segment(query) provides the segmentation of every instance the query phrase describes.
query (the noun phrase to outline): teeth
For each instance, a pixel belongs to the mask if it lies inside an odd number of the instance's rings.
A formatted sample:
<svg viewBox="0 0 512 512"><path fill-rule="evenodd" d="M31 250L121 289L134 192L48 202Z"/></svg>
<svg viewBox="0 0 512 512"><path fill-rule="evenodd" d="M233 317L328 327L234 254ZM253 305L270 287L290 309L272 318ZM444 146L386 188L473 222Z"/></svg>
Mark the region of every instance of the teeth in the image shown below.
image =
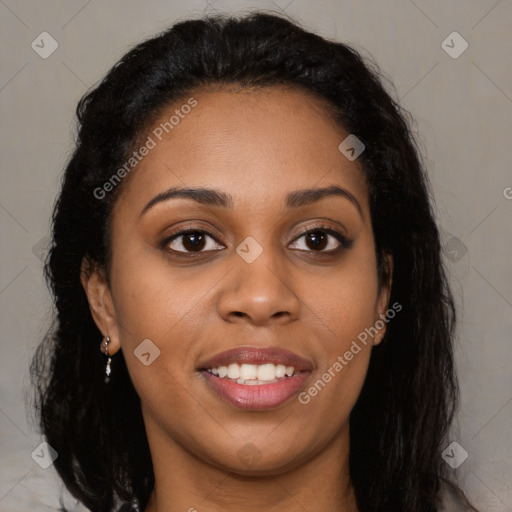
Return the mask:
<svg viewBox="0 0 512 512"><path fill-rule="evenodd" d="M230 364L227 368L227 377L231 379L236 379L240 378L240 367L238 364L234 363L235 364Z"/></svg>
<svg viewBox="0 0 512 512"><path fill-rule="evenodd" d="M257 370L257 374L258 380L268 381L271 380L275 379L276 375L276 366L273 364L266 364L258 366Z"/></svg>
<svg viewBox="0 0 512 512"><path fill-rule="evenodd" d="M295 371L293 366L287 366L280 364L276 365L271 363L259 365L245 364L238 364L234 363L227 366L223 366L208 369L209 372L221 378L227 378L232 379L241 384L253 385L265 383L278 382L275 380L293 376Z"/></svg>
<svg viewBox="0 0 512 512"><path fill-rule="evenodd" d="M257 378L258 376L258 370L257 366L248 364L242 364L240 367L240 378L244 380L253 380Z"/></svg>
<svg viewBox="0 0 512 512"><path fill-rule="evenodd" d="M236 380L237 384L252 385L258 385L274 383L280 382L276 379L272 380L273 381L252 380L245 380L241 378Z"/></svg>
<svg viewBox="0 0 512 512"><path fill-rule="evenodd" d="M286 367L283 365L277 365L276 368L276 378L281 378L285 377L286 371Z"/></svg>

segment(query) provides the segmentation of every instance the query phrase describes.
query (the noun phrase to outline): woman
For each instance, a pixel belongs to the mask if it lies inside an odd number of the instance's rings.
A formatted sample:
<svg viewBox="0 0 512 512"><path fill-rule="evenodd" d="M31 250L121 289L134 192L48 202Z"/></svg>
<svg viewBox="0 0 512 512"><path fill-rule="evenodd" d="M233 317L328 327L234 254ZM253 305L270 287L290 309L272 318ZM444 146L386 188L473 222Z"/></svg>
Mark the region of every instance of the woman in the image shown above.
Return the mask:
<svg viewBox="0 0 512 512"><path fill-rule="evenodd" d="M35 356L33 366L44 436L59 455L54 464L70 492L92 511L138 510L147 512L261 510L420 512L447 510L449 494L465 510L475 510L450 478L442 454L456 405L457 387L452 351L455 311L440 254L439 235L429 198L428 181L402 110L384 90L378 72L349 47L322 38L277 15L255 13L238 19L218 16L182 22L131 50L78 105L79 135L53 216L53 242L46 268L57 308L56 323Z"/></svg>

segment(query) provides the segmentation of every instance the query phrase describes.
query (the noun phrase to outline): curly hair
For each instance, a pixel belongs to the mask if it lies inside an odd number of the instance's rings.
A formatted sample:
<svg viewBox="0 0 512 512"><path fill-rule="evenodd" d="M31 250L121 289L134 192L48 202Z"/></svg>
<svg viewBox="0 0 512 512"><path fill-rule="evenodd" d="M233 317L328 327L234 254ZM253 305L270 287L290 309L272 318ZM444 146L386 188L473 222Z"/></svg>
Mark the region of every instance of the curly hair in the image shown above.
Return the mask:
<svg viewBox="0 0 512 512"><path fill-rule="evenodd" d="M441 454L459 400L453 353L456 313L441 254L440 238L433 211L429 181L409 124L409 114L386 92L380 68L348 45L322 38L284 17L260 11L240 16L216 15L178 22L162 33L135 46L107 73L106 77L82 98L77 107L78 128L76 146L66 169L52 219L52 244L44 269L56 306L55 322L36 351L31 367L40 428L49 443L60 454L54 464L69 491L92 511L111 512L119 501L136 498L142 507L147 504L155 479L138 395L132 383L123 356L113 358L114 380L106 387L102 375L104 360L97 347L103 337L93 320L80 278L84 258L109 272L111 259L109 222L113 206L126 181L100 201L93 193L124 163L148 124L167 105L197 88L226 84L246 88L285 85L308 91L327 104L328 112L344 129L364 142L365 150L359 158L367 182L380 285L390 281L385 255L393 255L394 269L390 302L399 302L404 308L388 326L383 342L373 349L366 380L350 418L350 473L361 512L433 512L439 509L442 488L452 489L471 510L475 510L457 484L451 481Z"/></svg>

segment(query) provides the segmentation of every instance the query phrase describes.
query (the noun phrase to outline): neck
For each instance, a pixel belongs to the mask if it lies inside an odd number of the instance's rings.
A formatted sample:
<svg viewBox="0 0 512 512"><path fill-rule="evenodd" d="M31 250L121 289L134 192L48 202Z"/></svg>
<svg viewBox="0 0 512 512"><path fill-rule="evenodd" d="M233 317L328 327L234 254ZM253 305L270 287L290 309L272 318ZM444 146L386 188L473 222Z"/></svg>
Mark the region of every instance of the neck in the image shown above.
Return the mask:
<svg viewBox="0 0 512 512"><path fill-rule="evenodd" d="M155 487L145 512L204 512L234 512L242 509L246 512L290 512L300 510L311 512L328 510L334 512L358 512L354 489L350 480L348 459L349 451L349 428L347 424L332 441L310 460L297 463L295 467L287 471L269 475L244 476L212 465L185 450L177 444L157 438L164 433L148 426L148 437L151 447L158 446L158 451L152 449L152 455L155 478Z"/></svg>

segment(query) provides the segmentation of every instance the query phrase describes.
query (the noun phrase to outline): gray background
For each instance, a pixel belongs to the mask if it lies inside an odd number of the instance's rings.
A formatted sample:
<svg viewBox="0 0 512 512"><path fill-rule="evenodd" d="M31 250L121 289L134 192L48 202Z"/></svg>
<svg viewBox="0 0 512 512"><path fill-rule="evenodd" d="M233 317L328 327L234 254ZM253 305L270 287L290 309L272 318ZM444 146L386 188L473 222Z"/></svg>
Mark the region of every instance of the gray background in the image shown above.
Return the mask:
<svg viewBox="0 0 512 512"><path fill-rule="evenodd" d="M53 468L43 469L30 457L42 441L26 415L23 390L29 385L27 367L31 354L49 322L51 306L41 272L49 228L49 219L61 174L72 148L75 103L132 45L183 18L217 10L225 12L262 8L283 11L322 35L348 43L371 54L396 87L395 95L413 115L421 150L431 178L439 223L442 229L446 260L460 315L456 353L461 385L461 405L450 440L458 443L469 456L454 472L481 511L512 511L512 379L510 370L512 319L512 216L511 120L512 116L512 0L444 0L334 1L280 0L273 2L211 1L56 1L0 0L1 54L0 96L2 145L0 211L2 246L0 265L0 295L2 319L0 377L0 511L57 510L59 483ZM56 51L44 60L30 45L45 30L59 43ZM456 30L470 46L456 59L443 50L442 42ZM453 36L446 41L452 53L463 47ZM455 457L460 463L462 451L456 445Z"/></svg>

